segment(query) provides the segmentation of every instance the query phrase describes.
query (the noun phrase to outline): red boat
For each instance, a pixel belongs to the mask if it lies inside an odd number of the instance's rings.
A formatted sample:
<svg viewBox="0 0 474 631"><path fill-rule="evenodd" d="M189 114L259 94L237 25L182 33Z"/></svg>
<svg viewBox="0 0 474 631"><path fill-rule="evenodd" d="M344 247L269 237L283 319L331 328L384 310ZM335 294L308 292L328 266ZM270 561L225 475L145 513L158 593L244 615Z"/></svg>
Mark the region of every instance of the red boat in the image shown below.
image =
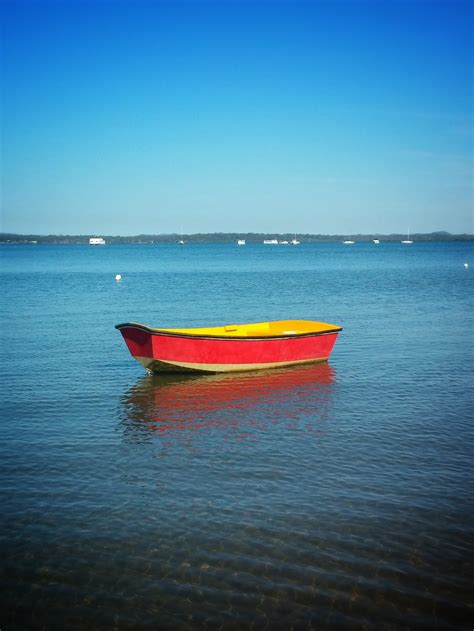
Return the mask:
<svg viewBox="0 0 474 631"><path fill-rule="evenodd" d="M329 357L341 327L327 323L302 320L286 320L282 321L228 325L220 327L198 328L154 328L131 322L117 325L133 357L147 369L156 372L232 372L265 369L301 364L327 361Z"/></svg>

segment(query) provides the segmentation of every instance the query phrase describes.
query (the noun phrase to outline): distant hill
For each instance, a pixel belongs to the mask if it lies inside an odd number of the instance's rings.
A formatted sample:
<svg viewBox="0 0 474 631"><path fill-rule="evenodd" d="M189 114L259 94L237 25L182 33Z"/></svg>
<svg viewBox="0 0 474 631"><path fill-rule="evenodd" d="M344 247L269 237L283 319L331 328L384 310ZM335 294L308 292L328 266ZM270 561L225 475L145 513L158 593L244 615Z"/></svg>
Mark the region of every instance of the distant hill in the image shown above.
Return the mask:
<svg viewBox="0 0 474 631"><path fill-rule="evenodd" d="M290 241L295 237L295 233L198 233L185 235L167 234L125 236L97 234L85 235L45 235L0 233L0 243L63 244L88 244L90 236L102 236L108 244L156 244L177 243L181 238L187 243L234 243L239 239L245 239L247 243L260 243L265 239L276 239L280 241ZM453 234L443 231L428 233L414 233L409 236L415 241L474 241L474 234ZM303 233L297 233L296 237L303 243L332 242L343 241L348 236L340 234L331 235ZM406 233L381 234L351 234L351 239L362 242L377 239L384 241L400 241L406 238Z"/></svg>

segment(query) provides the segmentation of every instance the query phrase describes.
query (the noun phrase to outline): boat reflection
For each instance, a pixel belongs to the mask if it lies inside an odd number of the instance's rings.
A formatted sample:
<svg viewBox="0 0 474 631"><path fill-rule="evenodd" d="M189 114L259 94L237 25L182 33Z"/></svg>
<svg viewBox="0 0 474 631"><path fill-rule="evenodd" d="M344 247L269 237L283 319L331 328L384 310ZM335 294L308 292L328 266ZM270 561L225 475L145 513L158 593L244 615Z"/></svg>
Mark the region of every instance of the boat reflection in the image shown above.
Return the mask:
<svg viewBox="0 0 474 631"><path fill-rule="evenodd" d="M143 376L122 398L122 414L125 432L129 438L144 439L143 433L161 434L189 432L212 427L237 428L242 431L265 422L283 419L294 421L303 417L312 421L326 418L331 397L334 369L326 363L258 372L206 375L188 375L158 374Z"/></svg>

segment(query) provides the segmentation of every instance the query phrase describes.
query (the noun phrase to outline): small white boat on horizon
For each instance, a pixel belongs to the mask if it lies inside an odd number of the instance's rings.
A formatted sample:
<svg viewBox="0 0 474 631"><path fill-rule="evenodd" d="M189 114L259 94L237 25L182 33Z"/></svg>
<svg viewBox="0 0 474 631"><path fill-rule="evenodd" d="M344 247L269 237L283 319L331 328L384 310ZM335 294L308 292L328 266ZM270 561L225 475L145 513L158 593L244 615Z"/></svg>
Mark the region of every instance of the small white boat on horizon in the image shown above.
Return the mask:
<svg viewBox="0 0 474 631"><path fill-rule="evenodd" d="M380 240L378 239L373 239L373 243L375 244L379 244L380 242Z"/></svg>
<svg viewBox="0 0 474 631"><path fill-rule="evenodd" d="M410 240L410 233L408 229L407 238L408 239L400 241L403 244L412 244L413 242L413 240Z"/></svg>
<svg viewBox="0 0 474 631"><path fill-rule="evenodd" d="M352 240L348 239L346 240L345 241L344 239L343 244L349 245L347 244L352 244L356 243Z"/></svg>
<svg viewBox="0 0 474 631"><path fill-rule="evenodd" d="M278 244L278 240L276 239L267 239L263 241L263 244L272 245Z"/></svg>
<svg viewBox="0 0 474 631"><path fill-rule="evenodd" d="M104 239L102 238L94 237L89 239L89 244L92 245L103 245L106 243Z"/></svg>
<svg viewBox="0 0 474 631"><path fill-rule="evenodd" d="M240 239L238 240L237 241L237 245L241 246L246 245L246 241L244 239Z"/></svg>

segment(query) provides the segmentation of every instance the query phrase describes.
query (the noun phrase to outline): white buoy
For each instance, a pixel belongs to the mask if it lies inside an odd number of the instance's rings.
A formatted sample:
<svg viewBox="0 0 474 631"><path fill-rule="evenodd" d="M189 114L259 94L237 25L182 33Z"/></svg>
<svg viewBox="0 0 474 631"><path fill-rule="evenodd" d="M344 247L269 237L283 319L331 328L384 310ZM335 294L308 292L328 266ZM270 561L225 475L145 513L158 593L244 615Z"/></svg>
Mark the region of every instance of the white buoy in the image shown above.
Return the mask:
<svg viewBox="0 0 474 631"><path fill-rule="evenodd" d="M464 268L466 268L466 270L469 266L470 265L466 262L465 264L464 262Z"/></svg>
<svg viewBox="0 0 474 631"><path fill-rule="evenodd" d="M115 277L116 282L120 282L122 278L123 277L119 274L118 273Z"/></svg>

